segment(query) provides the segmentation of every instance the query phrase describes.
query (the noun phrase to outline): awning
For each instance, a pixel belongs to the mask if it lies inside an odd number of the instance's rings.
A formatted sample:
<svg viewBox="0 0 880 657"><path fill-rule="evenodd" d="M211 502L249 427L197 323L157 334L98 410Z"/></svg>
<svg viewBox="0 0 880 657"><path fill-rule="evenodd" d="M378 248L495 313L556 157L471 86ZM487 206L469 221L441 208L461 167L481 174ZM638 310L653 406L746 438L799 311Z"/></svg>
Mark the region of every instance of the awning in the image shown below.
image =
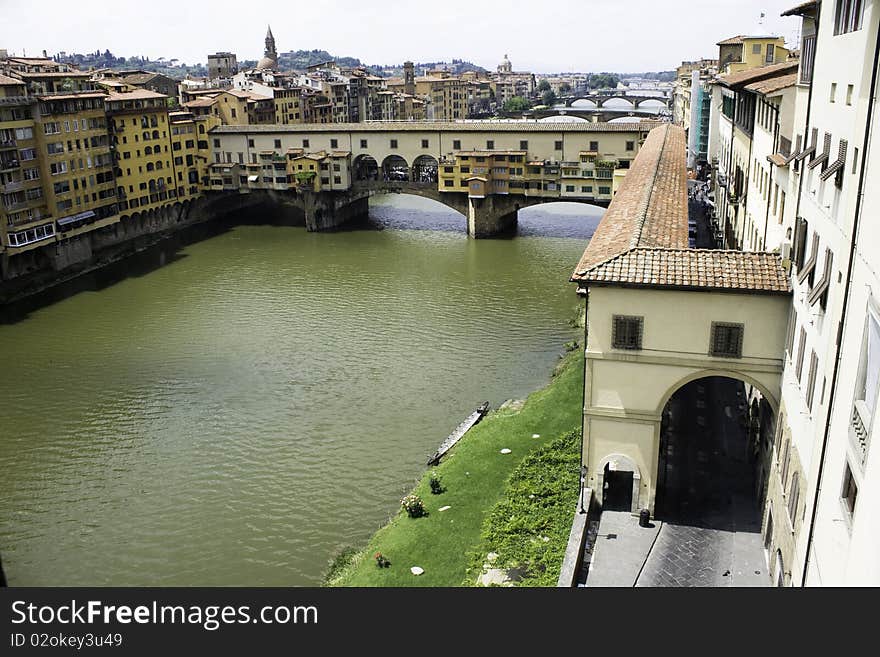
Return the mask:
<svg viewBox="0 0 880 657"><path fill-rule="evenodd" d="M821 279L811 291L807 300L810 305L813 305L823 297L827 291L831 282L833 259L833 253L830 248L826 248L826 252L823 275Z"/></svg>
<svg viewBox="0 0 880 657"><path fill-rule="evenodd" d="M830 153L830 146L832 138L831 134L825 133L824 137L823 152L812 160L808 165L808 168L813 169L824 163L827 163Z"/></svg>
<svg viewBox="0 0 880 657"><path fill-rule="evenodd" d="M251 175L247 177L248 182L254 182L258 181L259 177L260 176L255 175Z"/></svg>
<svg viewBox="0 0 880 657"><path fill-rule="evenodd" d="M92 218L96 216L93 211L89 210L78 214L62 218L56 221L59 226L69 225L76 222L86 220Z"/></svg>
<svg viewBox="0 0 880 657"><path fill-rule="evenodd" d="M847 153L848 144L847 140L841 139L839 141L839 150L837 159L823 172L819 175L821 180L827 180L834 175L845 166Z"/></svg>

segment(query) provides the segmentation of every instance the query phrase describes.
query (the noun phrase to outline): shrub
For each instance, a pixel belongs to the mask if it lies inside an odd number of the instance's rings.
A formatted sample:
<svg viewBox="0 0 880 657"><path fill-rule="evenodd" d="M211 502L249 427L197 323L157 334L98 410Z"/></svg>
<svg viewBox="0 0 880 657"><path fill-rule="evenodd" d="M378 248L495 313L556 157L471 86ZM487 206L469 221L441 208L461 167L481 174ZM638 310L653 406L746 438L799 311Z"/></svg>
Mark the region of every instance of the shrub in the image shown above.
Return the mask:
<svg viewBox="0 0 880 657"><path fill-rule="evenodd" d="M440 478L436 471L432 471L429 481L429 484L431 489L431 493L436 495L445 492Z"/></svg>
<svg viewBox="0 0 880 657"><path fill-rule="evenodd" d="M416 518L426 515L426 513L422 499L418 496L414 494L410 494L403 498L400 505L405 509L409 517Z"/></svg>

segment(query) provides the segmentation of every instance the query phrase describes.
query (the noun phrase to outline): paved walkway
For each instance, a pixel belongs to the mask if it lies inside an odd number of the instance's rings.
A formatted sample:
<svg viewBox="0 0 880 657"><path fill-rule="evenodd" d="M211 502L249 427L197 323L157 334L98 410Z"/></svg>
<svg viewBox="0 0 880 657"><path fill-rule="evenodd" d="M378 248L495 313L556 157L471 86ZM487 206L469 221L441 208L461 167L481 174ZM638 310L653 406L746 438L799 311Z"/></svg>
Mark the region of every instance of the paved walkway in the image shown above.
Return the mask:
<svg viewBox="0 0 880 657"><path fill-rule="evenodd" d="M663 524L652 520L651 527L645 528L639 526L637 517L626 511L604 511L601 515L595 536L589 536L585 556L587 568L585 585L589 587L634 587Z"/></svg>

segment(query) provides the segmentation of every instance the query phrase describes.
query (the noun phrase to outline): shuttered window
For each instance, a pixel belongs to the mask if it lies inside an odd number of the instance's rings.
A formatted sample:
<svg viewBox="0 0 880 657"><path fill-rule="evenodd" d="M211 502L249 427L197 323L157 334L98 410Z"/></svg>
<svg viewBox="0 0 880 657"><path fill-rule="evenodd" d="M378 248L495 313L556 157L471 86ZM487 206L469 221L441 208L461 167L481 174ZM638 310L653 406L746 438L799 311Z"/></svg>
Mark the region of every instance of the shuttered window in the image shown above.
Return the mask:
<svg viewBox="0 0 880 657"><path fill-rule="evenodd" d="M639 316L629 316L613 315L612 342L612 346L616 349L641 350L642 346L643 328L644 318Z"/></svg>
<svg viewBox="0 0 880 657"><path fill-rule="evenodd" d="M710 349L710 356L724 358L742 358L742 352L744 328L743 324L717 322L713 322L711 330Z"/></svg>

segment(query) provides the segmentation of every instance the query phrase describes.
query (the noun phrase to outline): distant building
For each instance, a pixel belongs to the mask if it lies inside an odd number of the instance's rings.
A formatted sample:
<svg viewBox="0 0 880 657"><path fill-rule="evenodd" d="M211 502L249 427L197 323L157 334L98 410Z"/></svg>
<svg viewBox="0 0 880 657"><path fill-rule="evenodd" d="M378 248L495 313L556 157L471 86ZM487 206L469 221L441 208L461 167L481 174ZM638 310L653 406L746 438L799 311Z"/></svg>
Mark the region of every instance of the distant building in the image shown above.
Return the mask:
<svg viewBox="0 0 880 657"><path fill-rule="evenodd" d="M238 67L237 58L234 53L226 52L219 52L217 53L208 55L208 78L212 80L226 78L230 78L238 73Z"/></svg>

